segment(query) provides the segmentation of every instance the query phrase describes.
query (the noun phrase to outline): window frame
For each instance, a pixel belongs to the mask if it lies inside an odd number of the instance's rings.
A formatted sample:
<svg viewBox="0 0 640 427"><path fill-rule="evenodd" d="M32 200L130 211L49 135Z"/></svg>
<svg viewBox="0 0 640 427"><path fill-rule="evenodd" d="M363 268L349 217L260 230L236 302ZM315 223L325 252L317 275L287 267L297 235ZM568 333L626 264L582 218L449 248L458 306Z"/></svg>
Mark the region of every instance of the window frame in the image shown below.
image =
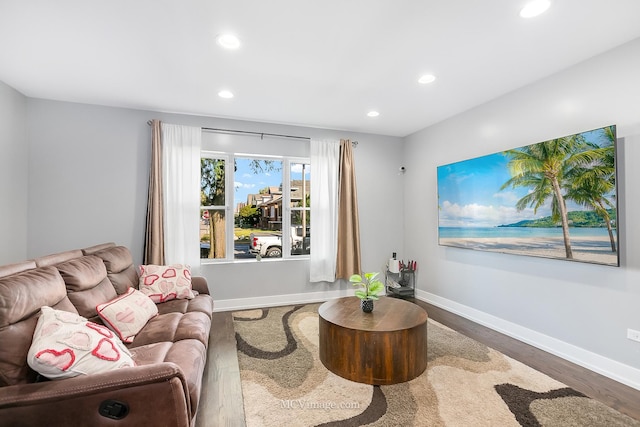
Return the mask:
<svg viewBox="0 0 640 427"><path fill-rule="evenodd" d="M201 265L203 264L226 260L228 258L229 254L234 252L233 239L229 239L229 232L233 233L233 226L229 231L229 213L233 218L233 212L230 208L230 197L228 189L230 184L229 179L229 165L234 163L233 155L217 151L201 150L200 158L206 158L211 159L224 160L225 164L225 198L224 205L200 205L200 210L207 209L224 210L225 220L225 251L226 257L214 259L206 258L200 258ZM210 236L210 251L212 248L212 236Z"/></svg>
<svg viewBox="0 0 640 427"><path fill-rule="evenodd" d="M306 208L306 206L294 208L291 205L291 165L294 164L306 164L311 166L310 158L294 157L287 157L286 167L287 179L287 189L288 199L286 216L288 221L288 226L287 230L291 232L291 216L294 211L301 211L305 210L311 212L310 206ZM286 243L288 244L289 248L287 252L291 258L309 258L310 254L305 254L295 255L291 254L291 238L289 238ZM311 176L310 174L309 183L309 196L310 194L310 184ZM283 253L285 248L283 244Z"/></svg>

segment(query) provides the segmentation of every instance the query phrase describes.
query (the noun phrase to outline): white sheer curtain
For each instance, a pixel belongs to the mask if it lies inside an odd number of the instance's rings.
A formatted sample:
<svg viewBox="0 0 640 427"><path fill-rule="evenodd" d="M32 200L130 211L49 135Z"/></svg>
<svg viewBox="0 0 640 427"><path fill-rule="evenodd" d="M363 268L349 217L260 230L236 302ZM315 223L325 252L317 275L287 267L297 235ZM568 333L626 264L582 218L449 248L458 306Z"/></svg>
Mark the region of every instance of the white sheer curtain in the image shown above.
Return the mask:
<svg viewBox="0 0 640 427"><path fill-rule="evenodd" d="M200 202L200 157L202 133L201 128L176 125L161 123L162 139L162 164L163 170L162 185L164 193L163 205L164 213L165 257L166 264L182 263L190 265L192 270L197 272L200 266L199 235L198 223Z"/></svg>
<svg viewBox="0 0 640 427"><path fill-rule="evenodd" d="M313 172L313 178L311 182L311 228L313 235L313 240L310 258L310 282L335 282L336 276L337 243L338 227L338 188L340 141L335 140L317 140L311 139L311 165Z"/></svg>

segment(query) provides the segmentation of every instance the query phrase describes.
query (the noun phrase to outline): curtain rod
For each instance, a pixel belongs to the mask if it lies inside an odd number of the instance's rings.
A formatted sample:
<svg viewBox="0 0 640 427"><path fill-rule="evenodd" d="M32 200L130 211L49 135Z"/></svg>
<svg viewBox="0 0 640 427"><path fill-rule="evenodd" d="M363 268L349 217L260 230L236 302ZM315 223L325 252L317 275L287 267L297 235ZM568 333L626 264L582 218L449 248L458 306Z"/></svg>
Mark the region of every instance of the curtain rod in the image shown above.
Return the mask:
<svg viewBox="0 0 640 427"><path fill-rule="evenodd" d="M202 130L207 131L216 132L231 133L244 134L259 135L262 139L266 136L286 138L294 139L311 140L311 138L309 137L290 135L261 132L249 131L229 129L217 128L201 127ZM352 141L352 145L354 148L358 146L358 141ZM152 122L150 119L147 124L151 126Z"/></svg>

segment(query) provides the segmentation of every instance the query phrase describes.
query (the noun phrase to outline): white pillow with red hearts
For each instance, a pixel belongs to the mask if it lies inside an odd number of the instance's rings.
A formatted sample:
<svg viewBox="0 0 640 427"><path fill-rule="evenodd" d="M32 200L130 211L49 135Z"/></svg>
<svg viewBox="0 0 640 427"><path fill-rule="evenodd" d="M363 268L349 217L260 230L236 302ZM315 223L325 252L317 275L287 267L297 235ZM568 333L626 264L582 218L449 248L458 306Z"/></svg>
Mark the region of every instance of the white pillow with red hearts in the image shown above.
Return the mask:
<svg viewBox="0 0 640 427"><path fill-rule="evenodd" d="M37 323L27 358L28 365L34 370L45 377L53 380L78 376L95 374L125 367L136 366L129 351L115 334L106 327L89 321L85 318L73 313L54 309L50 307L43 306Z"/></svg>
<svg viewBox="0 0 640 427"><path fill-rule="evenodd" d="M158 314L158 309L155 303L145 294L133 288L129 288L125 293L108 302L96 306L97 313L106 325L115 332L124 343L131 343L139 331L147 324L148 320L152 318Z"/></svg>
<svg viewBox="0 0 640 427"><path fill-rule="evenodd" d="M192 290L190 266L182 264L168 265L170 266L150 265L141 265L140 269L139 290L153 300L156 304L175 299L193 299L195 296Z"/></svg>

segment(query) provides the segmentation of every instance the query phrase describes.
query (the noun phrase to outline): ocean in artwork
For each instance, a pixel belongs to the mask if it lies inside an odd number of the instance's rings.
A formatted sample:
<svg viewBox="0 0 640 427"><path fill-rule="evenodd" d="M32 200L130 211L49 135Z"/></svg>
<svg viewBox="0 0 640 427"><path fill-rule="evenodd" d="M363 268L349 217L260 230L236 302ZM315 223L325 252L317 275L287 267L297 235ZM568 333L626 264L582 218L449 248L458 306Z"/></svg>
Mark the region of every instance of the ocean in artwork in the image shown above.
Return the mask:
<svg viewBox="0 0 640 427"><path fill-rule="evenodd" d="M548 237L562 237L562 227L547 228L539 227L439 227L439 237L443 238L525 238ZM571 227L569 232L571 237L597 237L608 236L607 228L602 227ZM616 231L614 228L614 236Z"/></svg>

